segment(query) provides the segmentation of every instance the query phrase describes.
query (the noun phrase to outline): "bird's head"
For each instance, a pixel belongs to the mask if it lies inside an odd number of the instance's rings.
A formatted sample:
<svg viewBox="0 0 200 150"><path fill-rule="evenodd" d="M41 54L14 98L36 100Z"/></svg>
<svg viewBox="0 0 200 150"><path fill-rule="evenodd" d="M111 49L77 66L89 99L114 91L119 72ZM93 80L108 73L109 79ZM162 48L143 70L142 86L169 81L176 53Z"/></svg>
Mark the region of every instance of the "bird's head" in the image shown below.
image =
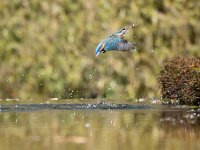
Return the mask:
<svg viewBox="0 0 200 150"><path fill-rule="evenodd" d="M123 37L130 29L135 27L134 23L133 25L131 25L127 27L125 27L119 30L112 34L113 35Z"/></svg>

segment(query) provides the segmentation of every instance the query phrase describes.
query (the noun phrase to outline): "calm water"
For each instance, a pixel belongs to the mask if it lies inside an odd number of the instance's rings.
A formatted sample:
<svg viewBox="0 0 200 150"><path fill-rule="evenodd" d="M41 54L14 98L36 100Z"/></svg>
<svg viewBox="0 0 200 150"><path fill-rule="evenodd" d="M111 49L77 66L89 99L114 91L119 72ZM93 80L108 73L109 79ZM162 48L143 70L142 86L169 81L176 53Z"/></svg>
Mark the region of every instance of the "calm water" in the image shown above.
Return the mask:
<svg viewBox="0 0 200 150"><path fill-rule="evenodd" d="M155 105L140 103L135 104L131 103L125 103L123 104L119 102L111 103L104 103L93 100L92 101L84 100L80 101L70 100L63 100L61 101L53 102L49 101L35 104L30 104L15 102L1 102L0 109L0 149L5 150L14 150L41 149L46 150L57 149L62 150L66 149L75 150L115 150L146 149L150 150L159 149L173 150L175 149L196 150L200 149L200 108L193 108L193 109L185 107Z"/></svg>

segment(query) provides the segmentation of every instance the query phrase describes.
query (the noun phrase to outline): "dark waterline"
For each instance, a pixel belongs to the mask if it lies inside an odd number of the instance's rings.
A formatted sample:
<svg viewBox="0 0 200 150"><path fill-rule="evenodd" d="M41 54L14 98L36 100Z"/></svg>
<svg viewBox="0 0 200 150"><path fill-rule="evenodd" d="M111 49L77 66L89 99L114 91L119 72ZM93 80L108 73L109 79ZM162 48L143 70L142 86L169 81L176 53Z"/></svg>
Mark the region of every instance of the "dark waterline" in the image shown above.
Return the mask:
<svg viewBox="0 0 200 150"><path fill-rule="evenodd" d="M23 111L31 111L48 110L83 110L87 109L91 110L96 109L116 110L121 109L127 110L128 109L154 109L155 107L156 106L147 105L143 105L125 104L117 104L113 103L107 104L108 103L90 104L83 104L79 103L81 104L6 104L8 105L4 104L0 105L0 111L3 112L10 112L14 111L18 112Z"/></svg>

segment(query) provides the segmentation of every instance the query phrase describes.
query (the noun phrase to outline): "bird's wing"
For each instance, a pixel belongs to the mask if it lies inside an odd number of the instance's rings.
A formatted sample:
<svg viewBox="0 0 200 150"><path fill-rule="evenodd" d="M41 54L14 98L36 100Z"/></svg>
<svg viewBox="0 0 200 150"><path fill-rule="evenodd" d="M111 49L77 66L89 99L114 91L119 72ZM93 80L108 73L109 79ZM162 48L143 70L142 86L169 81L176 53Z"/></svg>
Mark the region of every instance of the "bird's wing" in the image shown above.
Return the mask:
<svg viewBox="0 0 200 150"><path fill-rule="evenodd" d="M135 47L133 43L126 41L128 40L122 39L121 38L120 42L117 43L116 50L123 51L128 51L134 48Z"/></svg>

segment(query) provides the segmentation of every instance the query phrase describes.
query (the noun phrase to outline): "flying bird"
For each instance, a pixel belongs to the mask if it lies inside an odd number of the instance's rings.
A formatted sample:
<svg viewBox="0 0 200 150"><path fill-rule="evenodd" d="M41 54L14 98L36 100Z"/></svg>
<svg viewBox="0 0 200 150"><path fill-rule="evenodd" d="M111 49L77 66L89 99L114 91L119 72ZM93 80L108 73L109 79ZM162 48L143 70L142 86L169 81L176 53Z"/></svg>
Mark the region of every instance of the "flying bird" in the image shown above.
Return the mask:
<svg viewBox="0 0 200 150"><path fill-rule="evenodd" d="M100 42L96 49L96 56L98 56L101 52L106 53L108 51L114 51L112 50L121 51L129 51L135 47L135 44L134 44L130 42L125 39L124 40L124 36L130 29L135 27L135 25L131 25L131 26L123 28L117 31L110 35L105 39Z"/></svg>

